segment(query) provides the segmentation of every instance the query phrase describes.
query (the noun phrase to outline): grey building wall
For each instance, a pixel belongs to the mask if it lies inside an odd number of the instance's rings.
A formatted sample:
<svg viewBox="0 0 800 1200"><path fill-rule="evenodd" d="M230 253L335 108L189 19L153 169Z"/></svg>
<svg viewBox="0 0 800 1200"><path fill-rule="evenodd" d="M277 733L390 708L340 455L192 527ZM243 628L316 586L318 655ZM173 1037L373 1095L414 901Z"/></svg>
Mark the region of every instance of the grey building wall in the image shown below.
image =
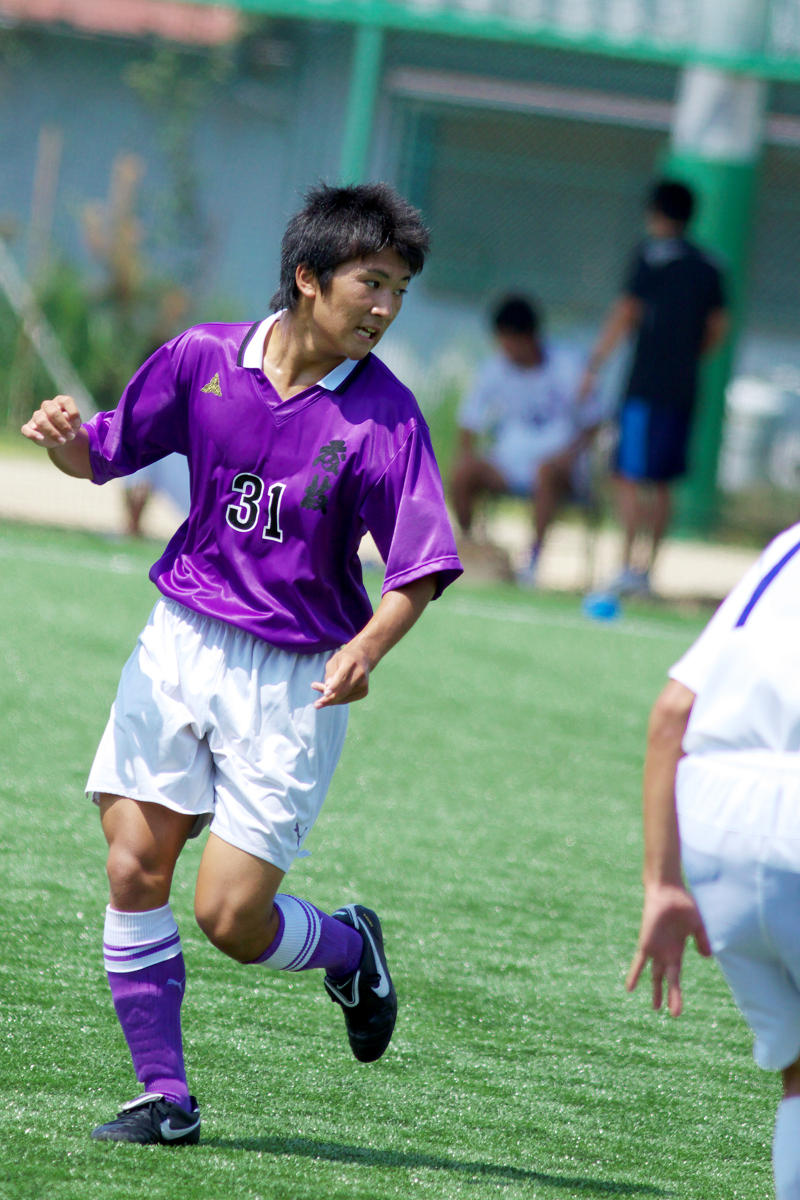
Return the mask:
<svg viewBox="0 0 800 1200"><path fill-rule="evenodd" d="M631 247L640 233L641 197L668 142L671 104L678 75L676 68L518 46L395 32L387 34L370 174L395 181L422 208L433 229L433 257L407 299L405 312L385 348L428 383L440 359L466 374L487 340L483 313L488 302L507 285L538 294L555 329L585 343L618 288ZM201 231L190 234L202 243L192 315L201 318L247 317L263 313L277 281L279 235L309 183L337 175L353 45L351 29L332 23L275 21L237 49L226 77L207 81L191 138ZM167 114L151 114L125 81L132 63L152 57L154 47L131 41L71 36L60 30L24 34L0 31L0 223L17 231L11 247L24 266L39 130L56 125L64 136L53 226L53 242L73 260L92 269L81 230L81 206L106 195L114 155L133 151L147 163L141 208L150 263L163 274L179 269L181 258L168 216L173 179L163 141ZM800 218L795 185L800 163L800 133L790 131L787 140L767 147L753 254L752 297L741 354L746 364L796 358L795 265L800 252ZM782 112L800 112L799 88L783 85L774 92Z"/></svg>
<svg viewBox="0 0 800 1200"><path fill-rule="evenodd" d="M257 70L237 60L224 82L207 81L190 140L201 229L207 240L201 259L200 288L194 299L198 317L212 315L216 305L257 314L265 308L277 281L278 237L311 180L335 177L349 44L346 34L296 27L293 37L280 40L285 61ZM169 274L181 258L179 242L196 232L175 221L171 157L164 144L165 115L153 114L125 80L133 63L150 60L153 48L132 42L39 33L14 38L0 61L0 222L13 233L12 247L23 267L29 256L27 228L31 215L39 133L43 127L56 127L63 140L52 232L54 247L77 263L93 269L82 231L81 210L86 203L106 198L115 156L130 152L141 157L146 168L139 209L144 228L144 250L153 269Z"/></svg>

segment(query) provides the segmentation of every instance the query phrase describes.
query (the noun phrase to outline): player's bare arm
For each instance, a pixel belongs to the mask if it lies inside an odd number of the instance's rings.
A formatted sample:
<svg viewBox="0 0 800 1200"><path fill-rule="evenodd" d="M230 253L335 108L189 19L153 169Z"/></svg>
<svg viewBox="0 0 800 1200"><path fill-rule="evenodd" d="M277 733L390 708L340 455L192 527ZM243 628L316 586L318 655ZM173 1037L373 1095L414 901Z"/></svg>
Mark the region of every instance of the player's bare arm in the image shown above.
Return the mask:
<svg viewBox="0 0 800 1200"><path fill-rule="evenodd" d="M707 320L701 349L701 353L706 354L714 350L724 339L728 331L730 323L726 309L717 308L710 313Z"/></svg>
<svg viewBox="0 0 800 1200"><path fill-rule="evenodd" d="M77 478L92 479L92 472L90 463L88 436L82 425L82 421L76 403L71 396L59 395L44 402L21 428L21 434L47 451L54 464L64 473Z"/></svg>
<svg viewBox="0 0 800 1200"><path fill-rule="evenodd" d="M624 292L615 302L608 316L590 356L585 372L579 385L578 396L579 401L585 400L593 391L597 374L620 342L631 335L639 326L642 316L642 302L635 296Z"/></svg>
<svg viewBox="0 0 800 1200"><path fill-rule="evenodd" d="M577 458L582 452L590 447L599 429L599 424L595 424L582 430L569 444L566 448L554 455L542 461L540 468L547 467L563 475L565 484L569 484L569 474Z"/></svg>
<svg viewBox="0 0 800 1200"><path fill-rule="evenodd" d="M410 630L434 595L436 586L435 576L426 576L404 587L387 591L366 626L348 643L333 655L326 665L325 680L311 686L322 694L315 704L317 708L353 702L364 698L368 692L370 673L387 652Z"/></svg>
<svg viewBox="0 0 800 1200"><path fill-rule="evenodd" d="M684 886L681 868L679 835L675 802L675 775L682 752L682 741L694 700L694 693L676 680L670 680L655 703L650 717L644 770L643 797L645 856L643 878L645 894L638 946L628 973L626 987L630 992L634 989L647 962L651 960L653 1008L659 1009L663 1001L663 988L666 980L668 1009L671 1015L678 1016L682 1010L680 974L686 940L692 935L701 954L708 956L711 950L700 915L692 898Z"/></svg>

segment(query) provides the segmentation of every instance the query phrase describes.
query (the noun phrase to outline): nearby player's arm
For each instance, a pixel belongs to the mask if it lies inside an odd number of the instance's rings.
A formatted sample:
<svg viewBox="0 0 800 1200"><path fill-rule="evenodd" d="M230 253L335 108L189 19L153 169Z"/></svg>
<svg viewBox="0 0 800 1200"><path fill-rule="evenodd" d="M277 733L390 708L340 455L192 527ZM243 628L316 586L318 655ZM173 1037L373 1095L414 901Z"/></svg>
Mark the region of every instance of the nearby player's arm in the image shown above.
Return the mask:
<svg viewBox="0 0 800 1200"><path fill-rule="evenodd" d="M723 308L716 308L709 313L704 331L701 349L702 354L710 353L714 349L722 342L728 332L729 322L727 311Z"/></svg>
<svg viewBox="0 0 800 1200"><path fill-rule="evenodd" d="M684 885L681 868L679 835L675 799L675 776L682 753L682 742L695 697L690 689L672 678L658 697L650 716L643 780L643 808L645 852L643 878L645 894L638 947L631 964L626 982L627 990L633 990L648 960L652 959L652 992L654 1009L662 1006L664 980L667 984L667 1001L670 1014L677 1017L683 1008L679 977L687 937L694 936L700 954L709 955L711 951L699 911Z"/></svg>
<svg viewBox="0 0 800 1200"><path fill-rule="evenodd" d="M65 395L60 395L44 402L21 428L21 434L47 451L54 464L64 473L77 478L93 479L90 461L88 434L83 426L77 406L73 398Z"/></svg>
<svg viewBox="0 0 800 1200"><path fill-rule="evenodd" d="M618 344L633 333L638 327L641 321L643 309L642 301L635 294L626 292L620 295L612 307L598 338L590 354L584 374L579 387L579 399L584 400L593 390L597 375Z"/></svg>
<svg viewBox="0 0 800 1200"><path fill-rule="evenodd" d="M381 659L411 628L435 594L437 576L429 575L400 588L390 590L385 593L371 619L355 637L332 656L327 662L324 681L311 686L322 695L315 703L316 708L356 701L367 695L370 673Z"/></svg>

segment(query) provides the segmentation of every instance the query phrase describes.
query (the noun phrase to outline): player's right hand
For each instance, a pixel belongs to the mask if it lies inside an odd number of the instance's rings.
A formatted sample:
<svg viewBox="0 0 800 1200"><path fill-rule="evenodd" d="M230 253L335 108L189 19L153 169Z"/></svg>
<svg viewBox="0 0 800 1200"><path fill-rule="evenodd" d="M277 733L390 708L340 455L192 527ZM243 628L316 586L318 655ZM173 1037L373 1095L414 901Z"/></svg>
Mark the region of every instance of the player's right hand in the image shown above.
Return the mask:
<svg viewBox="0 0 800 1200"><path fill-rule="evenodd" d="M638 947L631 963L626 981L626 989L633 992L648 961L651 961L652 993L652 1007L657 1010L662 1007L664 983L667 987L667 1006L670 1014L675 1017L680 1015L683 1007L680 980L683 955L687 940L693 936L699 953L705 957L711 956L712 950L700 913L692 897L681 885L651 885L646 887Z"/></svg>
<svg viewBox="0 0 800 1200"><path fill-rule="evenodd" d="M26 423L21 426L21 434L46 449L56 448L73 440L82 423L76 402L71 396L59 395L43 402L41 408L37 409Z"/></svg>

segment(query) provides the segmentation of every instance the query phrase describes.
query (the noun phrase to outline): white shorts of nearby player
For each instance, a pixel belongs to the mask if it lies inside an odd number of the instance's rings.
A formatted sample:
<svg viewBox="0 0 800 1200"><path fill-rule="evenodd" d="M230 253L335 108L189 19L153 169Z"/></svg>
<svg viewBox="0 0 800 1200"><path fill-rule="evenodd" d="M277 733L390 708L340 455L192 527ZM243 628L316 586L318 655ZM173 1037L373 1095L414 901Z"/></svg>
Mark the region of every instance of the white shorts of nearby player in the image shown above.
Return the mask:
<svg viewBox="0 0 800 1200"><path fill-rule="evenodd" d="M190 480L187 461L182 454L173 453L143 468L131 475L123 477L123 485L126 490L130 490L141 484L145 484L154 491L168 496L178 512L185 518L188 513L190 504Z"/></svg>
<svg viewBox="0 0 800 1200"><path fill-rule="evenodd" d="M800 783L798 756L752 751L689 756L678 765L677 796L683 863L688 883L702 915L715 954L737 1004L755 1036L754 1053L757 1064L767 1070L783 1070L800 1055Z"/></svg>
<svg viewBox="0 0 800 1200"><path fill-rule="evenodd" d="M159 599L121 675L118 692L85 787L95 801L101 793L126 796L197 816L194 835L207 824L221 839L286 871L302 850L303 844L319 813L342 749L347 725L347 705L316 709L312 682L322 681L329 653L297 654L278 649L230 625L194 613L173 601Z"/></svg>
<svg viewBox="0 0 800 1200"><path fill-rule="evenodd" d="M538 471L543 462L565 451L576 437L575 427L566 420L559 420L541 428L533 428L522 423L508 423L487 455L489 460L505 478L511 491L520 494L528 494L535 490L535 482ZM574 492L579 495L588 488L588 456L583 454L574 463L572 484Z"/></svg>

